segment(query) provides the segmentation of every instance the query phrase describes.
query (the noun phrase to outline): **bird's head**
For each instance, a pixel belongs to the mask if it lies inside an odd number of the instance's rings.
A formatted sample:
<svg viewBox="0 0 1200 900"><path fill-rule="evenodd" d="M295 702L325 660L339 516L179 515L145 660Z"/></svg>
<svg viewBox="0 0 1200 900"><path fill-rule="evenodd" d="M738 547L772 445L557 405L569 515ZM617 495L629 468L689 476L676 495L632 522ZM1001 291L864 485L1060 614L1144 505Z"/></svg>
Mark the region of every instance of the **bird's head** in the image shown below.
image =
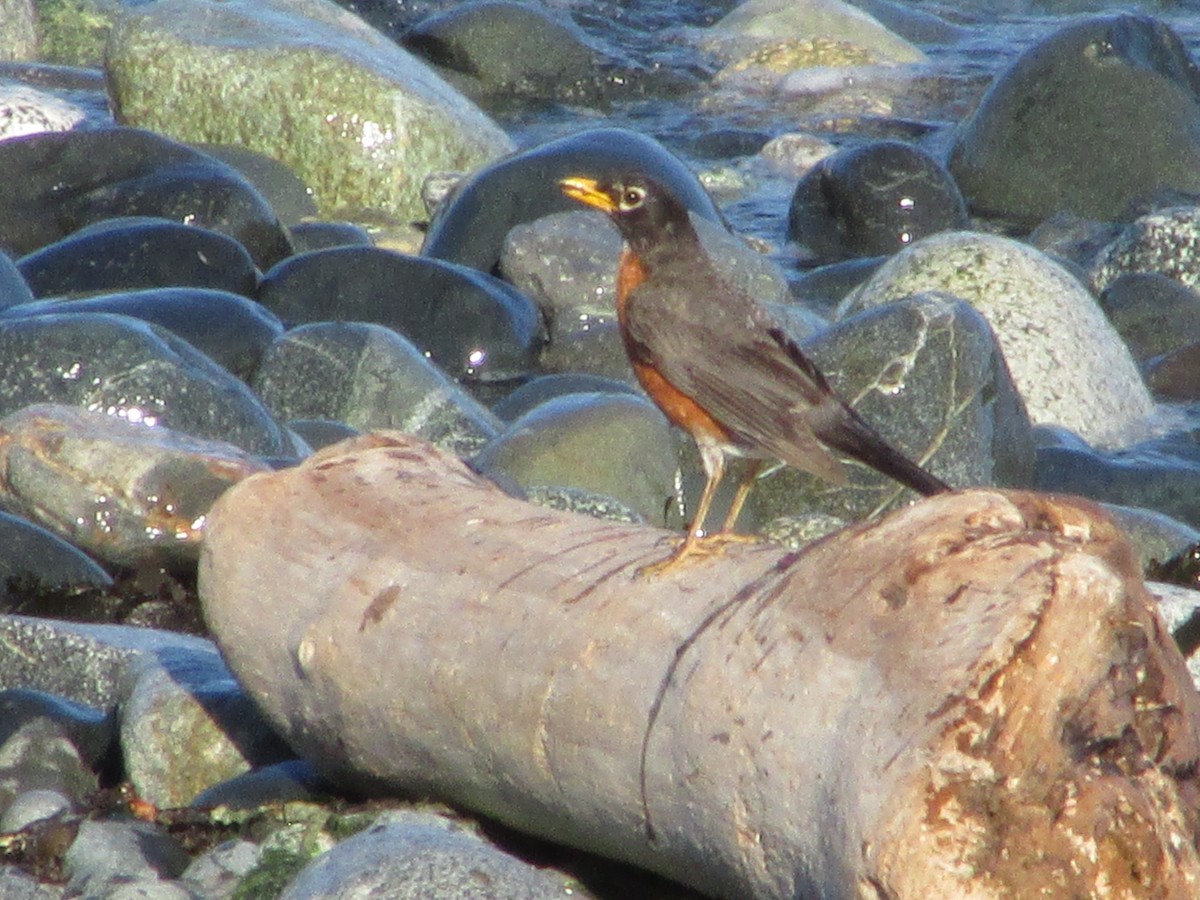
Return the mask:
<svg viewBox="0 0 1200 900"><path fill-rule="evenodd" d="M644 252L673 239L695 240L695 234L685 207L670 191L656 182L642 175L630 174L604 180L576 175L559 181L562 190L569 197L606 213L615 224L625 240L635 251Z"/></svg>

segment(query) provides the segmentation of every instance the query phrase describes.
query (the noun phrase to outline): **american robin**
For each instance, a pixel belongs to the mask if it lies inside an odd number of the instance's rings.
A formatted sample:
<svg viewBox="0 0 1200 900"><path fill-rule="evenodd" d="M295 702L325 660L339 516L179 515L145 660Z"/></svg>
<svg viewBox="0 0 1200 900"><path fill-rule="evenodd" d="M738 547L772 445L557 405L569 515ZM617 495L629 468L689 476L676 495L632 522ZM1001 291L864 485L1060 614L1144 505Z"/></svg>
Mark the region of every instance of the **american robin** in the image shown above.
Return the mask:
<svg viewBox="0 0 1200 900"><path fill-rule="evenodd" d="M659 572L671 569L690 556L711 550L729 537L758 471L765 461L778 460L838 484L846 481L842 465L831 450L856 459L924 495L950 490L948 486L892 447L831 388L824 376L793 341L780 322L748 293L720 275L701 245L685 207L663 186L635 173L603 181L587 177L564 178L559 184L567 196L607 213L625 241L617 278L617 319L624 345L641 386L672 422L689 433L698 445L707 480L686 539L672 556L644 571ZM720 533L706 538L702 528L729 456L751 459Z"/></svg>

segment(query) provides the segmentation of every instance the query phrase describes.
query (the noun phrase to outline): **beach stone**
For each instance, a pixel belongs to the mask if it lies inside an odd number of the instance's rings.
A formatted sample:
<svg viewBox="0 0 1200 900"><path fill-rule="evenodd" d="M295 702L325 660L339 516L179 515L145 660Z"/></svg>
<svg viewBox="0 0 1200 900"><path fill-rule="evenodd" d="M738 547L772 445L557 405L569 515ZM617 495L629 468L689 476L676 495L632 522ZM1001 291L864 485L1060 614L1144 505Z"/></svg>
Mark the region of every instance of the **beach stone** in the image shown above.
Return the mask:
<svg viewBox="0 0 1200 900"><path fill-rule="evenodd" d="M491 407L493 413L502 421L510 422L542 403L555 397L578 393L626 393L636 395L640 394L640 389L626 382L585 373L576 372L538 376L523 384Z"/></svg>
<svg viewBox="0 0 1200 900"><path fill-rule="evenodd" d="M35 299L33 293L16 264L6 253L0 251L0 312L12 306L30 302Z"/></svg>
<svg viewBox="0 0 1200 900"><path fill-rule="evenodd" d="M534 372L544 338L541 320L533 302L504 281L468 268L372 247L345 247L299 255L285 261L264 275L258 296L260 301L287 322L300 323L328 320L372 322L395 329L415 344L452 377L470 384L512 381Z"/></svg>
<svg viewBox="0 0 1200 900"><path fill-rule="evenodd" d="M543 351L541 357L541 370L546 373L563 374L579 372L636 384L636 379L615 320L601 321L589 320L579 323L577 328L570 330L555 328L552 338Z"/></svg>
<svg viewBox="0 0 1200 900"><path fill-rule="evenodd" d="M1156 398L1166 401L1200 401L1200 341L1196 341L1147 362L1145 369L1146 384Z"/></svg>
<svg viewBox="0 0 1200 900"><path fill-rule="evenodd" d="M177 659L190 661L200 654L219 662L219 653L210 641L186 635L142 627L88 624L52 619L0 614L0 689L20 689L47 693L108 712L125 699L126 675L133 665L147 658L169 666Z"/></svg>
<svg viewBox="0 0 1200 900"><path fill-rule="evenodd" d="M85 820L64 858L64 869L68 879L67 888L75 896L117 898L119 889L132 887L132 882L158 882L161 877L174 878L183 872L189 861L186 851L160 827L139 821L107 821ZM163 893L139 894L147 900L165 900L169 897L190 900L191 894L177 891L174 895Z"/></svg>
<svg viewBox="0 0 1200 900"><path fill-rule="evenodd" d="M1117 450L1103 451L1078 441L1057 443L1038 447L1035 485L1038 490L1071 493L1107 503L1150 509L1169 516L1195 528L1200 528L1200 449L1189 430L1149 440Z"/></svg>
<svg viewBox="0 0 1200 900"><path fill-rule="evenodd" d="M351 837L315 859L283 891L279 900L317 900L333 896L386 896L395 900L426 900L430 898L471 897L483 900L557 900L568 897L593 898L597 896L573 878L552 869L540 868L504 852L467 827L444 816L420 812L399 811L383 815L373 826Z"/></svg>
<svg viewBox="0 0 1200 900"><path fill-rule="evenodd" d="M290 759L277 763L259 766L204 789L191 800L189 805L195 808L214 808L223 806L229 809L255 809L264 805L294 802L318 802L330 792L330 786L316 771L311 763L298 759Z"/></svg>
<svg viewBox="0 0 1200 900"><path fill-rule="evenodd" d="M268 351L253 386L263 401L279 419L325 419L343 423L358 431L394 429L417 435L461 455L472 454L498 433L502 425L495 416L433 364L416 346L390 328L365 322L319 322L293 329L280 337Z"/></svg>
<svg viewBox="0 0 1200 900"><path fill-rule="evenodd" d="M36 297L86 295L125 289L186 286L252 295L257 285L257 273L250 255L237 241L217 232L173 222L113 219L81 230L19 259L16 265Z"/></svg>
<svg viewBox="0 0 1200 900"><path fill-rule="evenodd" d="M1116 504L1105 504L1106 511L1116 520L1137 554L1142 570L1147 573L1153 565L1176 557L1193 547L1200 546L1200 529L1158 511L1144 508L1124 506Z"/></svg>
<svg viewBox="0 0 1200 900"><path fill-rule="evenodd" d="M181 877L181 882L196 890L203 898L233 898L242 879L257 867L262 857L262 848L249 840L232 839L223 842L194 858Z"/></svg>
<svg viewBox="0 0 1200 900"><path fill-rule="evenodd" d="M310 419L291 419L286 423L288 428L297 434L315 451L340 441L360 435L361 431L341 421L321 418Z"/></svg>
<svg viewBox="0 0 1200 900"><path fill-rule="evenodd" d="M126 11L113 30L107 49L106 68L114 103L122 120L188 141L237 144L283 161L311 189L322 216L378 216L404 222L421 218L420 184L429 171L473 169L512 149L509 139L489 118L421 62L354 15L325 0L164 0ZM211 111L201 118L193 114L197 108Z"/></svg>
<svg viewBox="0 0 1200 900"><path fill-rule="evenodd" d="M965 201L944 167L925 151L898 141L878 141L840 151L821 160L796 186L788 211L788 239L802 243L823 262L834 262L847 257L890 255L921 238L938 232L965 228L968 223Z"/></svg>
<svg viewBox="0 0 1200 900"><path fill-rule="evenodd" d="M1179 349L1189 343L1200 341L1200 291L1160 274L1151 272L1126 274L1111 282L1098 299L1101 307L1136 359L1142 361Z"/></svg>
<svg viewBox="0 0 1200 900"><path fill-rule="evenodd" d="M165 428L146 427L101 412L60 405L34 404L0 419L0 498L6 507L24 515L101 559L124 565L155 563L170 566L196 561L208 508L231 484L270 467L228 443L200 439Z"/></svg>
<svg viewBox="0 0 1200 900"><path fill-rule="evenodd" d="M51 299L16 305L0 310L0 319L63 313L113 313L152 323L168 330L188 343L243 381L249 381L256 371L267 348L285 329L276 316L260 304L242 295L212 289L167 287L96 295L87 298L67 301Z"/></svg>
<svg viewBox="0 0 1200 900"><path fill-rule="evenodd" d="M515 226L553 213L582 210L578 202L564 196L557 180L579 174L602 178L635 168L669 188L690 211L715 222L724 222L715 203L689 168L653 138L625 129L597 127L551 141L483 167L458 184L432 220L421 250L422 255L457 263L490 273L498 267L506 235Z"/></svg>
<svg viewBox="0 0 1200 900"><path fill-rule="evenodd" d="M887 259L879 256L855 258L816 267L792 276L789 272L789 285L792 295L799 304L826 318L832 318L839 303L854 289L871 277Z"/></svg>
<svg viewBox="0 0 1200 900"><path fill-rule="evenodd" d="M984 318L968 304L948 295L924 294L901 300L842 321L801 344L804 351L829 378L832 384L888 441L955 488L988 485L1026 488L1033 480L1034 448L1029 420L995 336ZM765 523L780 517L815 511L847 521L857 520L906 503L913 495L892 480L860 464L846 464L848 484L835 486L786 466L761 477L747 504L754 521Z"/></svg>
<svg viewBox="0 0 1200 900"><path fill-rule="evenodd" d="M57 403L100 411L139 424L164 427L198 438L227 442L259 455L286 455L296 449L260 401L244 383L183 340L151 323L109 313L61 313L0 320L0 417L37 403Z"/></svg>
<svg viewBox="0 0 1200 900"><path fill-rule="evenodd" d="M747 0L703 32L702 45L729 58L738 58L749 52L750 48L806 41L841 46L848 62L882 62L903 63L924 61L926 57L920 49L883 26L876 18L854 5L836 0Z"/></svg>
<svg viewBox="0 0 1200 900"><path fill-rule="evenodd" d="M0 78L0 140L49 131L66 131L78 126L88 118L88 110L80 104L64 99L50 91L16 81ZM0 42L4 31L0 30ZM4 20L0 10L0 21Z"/></svg>
<svg viewBox="0 0 1200 900"><path fill-rule="evenodd" d="M995 332L1011 373L1034 423L1060 424L1078 433L1091 443L1106 447L1130 443L1142 436L1154 405L1130 353L1089 292L1063 267L1030 246L1002 237L969 232L951 232L925 238L892 257L867 282L848 295L837 310L841 317L922 291L944 291L969 302L981 312Z"/></svg>
<svg viewBox="0 0 1200 900"><path fill-rule="evenodd" d="M163 218L228 235L244 247L261 270L292 253L286 231L265 199L237 171L211 157L156 134L134 128L113 128L93 131L47 132L0 142L0 171L5 172L5 190L0 193L0 245L19 255L27 254L90 224L117 217L146 216Z"/></svg>
<svg viewBox="0 0 1200 900"><path fill-rule="evenodd" d="M311 221L296 223L288 228L297 254L312 251L344 246L372 246L374 242L369 232L360 225L348 222Z"/></svg>
<svg viewBox="0 0 1200 900"><path fill-rule="evenodd" d="M61 900L65 895L65 888L59 885L52 885L40 882L35 877L12 865L1 865L0 870L0 888L4 893L5 900Z"/></svg>
<svg viewBox="0 0 1200 900"><path fill-rule="evenodd" d="M70 798L56 790L48 789L32 789L17 795L7 807L0 818L0 832L15 832L37 822L71 813L77 808ZM0 875L0 890L5 898L10 897Z"/></svg>
<svg viewBox="0 0 1200 900"><path fill-rule="evenodd" d="M616 499L654 524L665 524L665 510L673 496L678 460L676 440L664 415L647 400L632 394L568 394L549 399L518 417L474 458L471 465L486 475L510 479L525 489L543 485L577 487Z"/></svg>
<svg viewBox="0 0 1200 900"><path fill-rule="evenodd" d="M499 261L503 276L536 302L550 326L550 343L586 328L616 321L616 278L623 242L614 225L602 214L583 210L552 214L513 228L505 240ZM786 281L777 264L720 225L693 213L691 217L703 246L719 271L765 303L788 303L792 298Z"/></svg>
<svg viewBox="0 0 1200 900"><path fill-rule="evenodd" d="M26 718L18 718L6 727L0 745L0 810L6 810L17 797L33 790L54 791L67 798L69 802L80 805L98 786L97 774L82 758L79 750L72 742L69 728L47 717L33 716Z"/></svg>
<svg viewBox="0 0 1200 900"><path fill-rule="evenodd" d="M88 770L99 771L112 765L117 743L116 719L112 713L47 692L19 687L0 689L0 742L7 741L9 737L32 723L47 723L55 733L63 735Z"/></svg>
<svg viewBox="0 0 1200 900"><path fill-rule="evenodd" d="M253 766L271 764L293 756L225 667L206 652L189 656L178 655L166 665L148 657L139 661L126 674L125 698L120 707L120 737L124 771L140 798L163 808L187 806L200 792L251 770Z"/></svg>
<svg viewBox="0 0 1200 900"><path fill-rule="evenodd" d="M958 126L947 165L975 214L1002 219L1027 229L1061 210L1100 220L1120 220L1136 200L1164 188L1195 194L1200 189L1200 73L1180 38L1164 22L1142 15L1124 13L1074 21L1033 45L998 75L973 114Z"/></svg>
<svg viewBox="0 0 1200 900"><path fill-rule="evenodd" d="M10 603L22 592L47 590L68 591L81 587L109 587L113 580L102 567L81 551L49 530L8 512L0 512L0 603Z"/></svg>
<svg viewBox="0 0 1200 900"><path fill-rule="evenodd" d="M404 32L401 45L433 66L439 74L464 94L483 104L496 99L508 104L515 97L580 103L596 96L600 55L588 45L586 36L561 9L556 17L549 9L508 0L475 0L457 4L422 20Z"/></svg>
<svg viewBox="0 0 1200 900"><path fill-rule="evenodd" d="M106 39L114 21L123 6L135 4L139 0L36 0L40 43L40 58L47 62L63 66L82 67L98 67L102 64Z"/></svg>
<svg viewBox="0 0 1200 900"><path fill-rule="evenodd" d="M287 165L268 155L241 145L213 143L197 143L194 148L232 167L251 183L267 201L284 225L290 230L293 226L318 216L319 211L311 190L299 176Z"/></svg>
<svg viewBox="0 0 1200 900"><path fill-rule="evenodd" d="M1191 288L1200 289L1200 254L1196 251L1200 242L1200 206L1170 207L1141 217L1130 224L1110 243L1098 253L1089 274L1095 291L1101 292L1122 275L1134 273L1157 273L1173 279Z"/></svg>

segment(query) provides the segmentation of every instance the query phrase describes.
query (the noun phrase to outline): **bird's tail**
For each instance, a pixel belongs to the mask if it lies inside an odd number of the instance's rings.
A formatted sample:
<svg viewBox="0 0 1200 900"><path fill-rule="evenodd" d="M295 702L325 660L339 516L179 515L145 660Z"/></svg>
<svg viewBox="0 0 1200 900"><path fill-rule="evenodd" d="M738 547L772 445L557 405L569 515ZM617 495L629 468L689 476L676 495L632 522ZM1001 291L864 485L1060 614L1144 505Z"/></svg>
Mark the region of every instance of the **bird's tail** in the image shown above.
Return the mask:
<svg viewBox="0 0 1200 900"><path fill-rule="evenodd" d="M849 416L839 416L830 428L823 429L820 438L829 447L869 466L923 495L927 496L952 490L950 486L926 470L893 447L851 408L846 406Z"/></svg>

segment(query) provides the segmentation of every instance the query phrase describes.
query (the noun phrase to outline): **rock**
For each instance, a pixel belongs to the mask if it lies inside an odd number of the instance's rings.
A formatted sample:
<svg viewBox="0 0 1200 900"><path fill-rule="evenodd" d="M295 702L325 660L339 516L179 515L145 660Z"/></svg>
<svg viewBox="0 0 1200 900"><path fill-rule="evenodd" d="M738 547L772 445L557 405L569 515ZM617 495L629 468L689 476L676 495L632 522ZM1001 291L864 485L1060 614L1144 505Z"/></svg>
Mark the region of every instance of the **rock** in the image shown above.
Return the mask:
<svg viewBox="0 0 1200 900"><path fill-rule="evenodd" d="M104 294L67 302L48 300L19 304L0 310L0 319L60 313L113 313L152 323L168 330L188 343L243 381L249 381L256 371L267 348L285 330L277 317L259 303L237 294L203 288L168 288Z"/></svg>
<svg viewBox="0 0 1200 900"><path fill-rule="evenodd" d="M0 744L0 811L7 809L16 798L33 790L47 790L59 793L76 805L82 805L87 797L98 788L97 773L82 759L79 751L72 742L69 729L50 718L33 716L23 720L19 718L6 728L4 737Z"/></svg>
<svg viewBox="0 0 1200 900"><path fill-rule="evenodd" d="M37 134L0 143L0 171L6 172L5 190L0 196L0 244L18 254L27 254L89 224L116 217L156 216L219 232L239 242L263 270L292 252L286 232L264 198L235 170L206 155L152 133L132 128L109 128L103 130Z"/></svg>
<svg viewBox="0 0 1200 900"><path fill-rule="evenodd" d="M1165 401L1181 401L1186 402L1200 400L1200 340L1149 361L1146 365L1145 374L1148 386L1156 398Z"/></svg>
<svg viewBox="0 0 1200 900"><path fill-rule="evenodd" d="M196 560L209 507L232 483L269 468L265 463L229 444L196 438L164 427L145 427L105 413L58 405L34 404L0 419L0 495L8 508L17 510L98 557L124 565L180 565Z"/></svg>
<svg viewBox="0 0 1200 900"><path fill-rule="evenodd" d="M17 688L43 692L108 711L123 700L125 676L132 666L149 658L167 666L174 660L191 661L199 654L219 663L219 653L211 642L190 636L140 627L85 624L0 614L0 689Z"/></svg>
<svg viewBox="0 0 1200 900"><path fill-rule="evenodd" d="M196 149L232 167L247 179L264 197L289 231L295 226L318 216L319 211L311 189L286 165L273 157L238 144L199 143L193 145Z"/></svg>
<svg viewBox="0 0 1200 900"><path fill-rule="evenodd" d="M1200 449L1188 430L1109 451L1093 448L1079 442L1046 445L1038 447L1035 486L1040 490L1075 494L1108 503L1150 509L1172 517L1195 528L1200 528Z"/></svg>
<svg viewBox="0 0 1200 900"><path fill-rule="evenodd" d="M33 789L21 793L10 802L0 818L0 832L10 833L21 830L34 823L71 813L76 809L75 804L70 798L56 790L46 789ZM4 897L8 897L6 886L0 879L0 890L4 890Z"/></svg>
<svg viewBox="0 0 1200 900"><path fill-rule="evenodd" d="M254 262L241 244L218 232L171 222L115 219L83 229L17 260L17 267L37 298L61 295L85 296L98 293L143 288L183 286L251 295L258 284Z"/></svg>
<svg viewBox="0 0 1200 900"><path fill-rule="evenodd" d="M290 759L282 762L258 767L202 790L191 800L190 805L196 808L254 809L266 805L300 801L313 803L329 792L330 786L306 760Z"/></svg>
<svg viewBox="0 0 1200 900"><path fill-rule="evenodd" d="M842 321L801 344L804 350L845 398L892 443L957 489L976 485L1028 486L1033 480L1034 449L1028 418L995 337L982 316L968 304L944 295L918 295ZM862 465L847 465L848 485L839 487L793 469L782 468L761 478L747 505L757 522L814 511L850 522L907 503L912 495L890 479Z"/></svg>
<svg viewBox="0 0 1200 900"><path fill-rule="evenodd" d="M438 260L405 255L372 247L346 247L294 256L265 274L259 293L260 301L287 322L300 323L328 320L372 322L392 328L411 341L452 377L473 385L517 380L533 372L544 339L541 321L534 303L507 283L471 269Z"/></svg>
<svg viewBox="0 0 1200 900"><path fill-rule="evenodd" d="M88 118L88 112L81 104L68 101L49 91L15 81L0 79L0 140L6 140L22 136L50 131L66 131L78 126ZM4 16L0 10L0 21Z"/></svg>
<svg viewBox="0 0 1200 900"><path fill-rule="evenodd" d="M514 97L577 103L596 96L600 57L587 43L587 37L565 14L556 19L548 9L507 0L475 0L455 5L418 22L403 34L401 45L426 61L454 86L477 102L499 101L510 104Z"/></svg>
<svg viewBox="0 0 1200 900"><path fill-rule="evenodd" d="M354 15L325 0L166 0L125 12L107 44L106 67L114 102L123 121L169 134L181 140L238 144L285 162L312 190L322 216L378 214L399 222L421 218L420 183L430 171L474 168L512 149L507 136L479 110L422 63ZM210 109L211 115L196 117L194 109Z"/></svg>
<svg viewBox="0 0 1200 900"><path fill-rule="evenodd" d="M344 222L311 221L297 223L290 226L289 231L297 254L313 251L345 246L372 246L374 242L368 231L360 225Z"/></svg>
<svg viewBox="0 0 1200 900"><path fill-rule="evenodd" d="M6 253L0 252L0 312L8 307L34 301L34 296L23 276L13 260Z"/></svg>
<svg viewBox="0 0 1200 900"><path fill-rule="evenodd" d="M195 858L182 875L181 881L196 890L203 898L234 898L240 881L258 866L262 856L261 847L247 840L233 839L222 843Z"/></svg>
<svg viewBox="0 0 1200 900"><path fill-rule="evenodd" d="M125 674L125 698L120 707L120 731L125 773L140 798L165 809L186 806L201 792L260 765L271 764L293 756L221 662L206 652L192 655L177 654L163 663L148 657L136 663Z"/></svg>
<svg viewBox="0 0 1200 900"><path fill-rule="evenodd" d="M5 900L61 900L65 895L65 888L40 882L35 878L15 866L3 865L0 869L0 888L3 889Z"/></svg>
<svg viewBox="0 0 1200 900"><path fill-rule="evenodd" d="M20 593L31 591L35 593L46 589L67 592L80 587L106 587L112 584L112 579L104 569L74 546L50 531L25 519L0 511L0 602L9 610Z"/></svg>
<svg viewBox="0 0 1200 900"><path fill-rule="evenodd" d="M286 455L295 449L258 398L242 382L181 339L159 327L127 317L107 313L59 314L0 320L0 417L36 403L57 403L100 411L141 425L165 427L200 439L226 441L258 455Z"/></svg>
<svg viewBox="0 0 1200 900"><path fill-rule="evenodd" d="M1179 37L1163 22L1144 16L1125 13L1073 22L1033 45L997 77L973 114L959 125L947 166L976 214L1003 219L1027 229L1061 210L1100 220L1120 219L1138 198L1165 187L1192 193L1200 192L1200 74Z"/></svg>
<svg viewBox="0 0 1200 900"><path fill-rule="evenodd" d="M627 394L570 394L550 399L517 418L471 462L482 474L507 476L523 488L538 486L572 486L615 498L652 523L665 524L664 512L674 494L675 473L678 467L676 444L666 417L646 399Z"/></svg>
<svg viewBox="0 0 1200 900"><path fill-rule="evenodd" d="M1094 290L1102 293L1120 276L1133 273L1157 273L1171 278L1189 287L1200 289L1200 256L1195 249L1200 236L1200 206L1168 208L1139 218L1128 226L1098 254L1089 273Z"/></svg>
<svg viewBox="0 0 1200 900"><path fill-rule="evenodd" d="M409 341L387 327L361 322L318 322L287 331L268 351L254 386L269 408L281 419L326 419L345 424L356 430L396 429L420 436L462 456L475 452L500 431L500 420L449 378Z"/></svg>
<svg viewBox="0 0 1200 900"><path fill-rule="evenodd" d="M626 382L583 373L570 373L539 376L525 383L492 406L492 412L503 421L510 422L544 402L559 396L580 393L632 394L640 395L639 389Z"/></svg>
<svg viewBox="0 0 1200 900"><path fill-rule="evenodd" d="M895 255L839 305L839 317L921 291L944 291L975 305L995 331L1017 387L1033 422L1059 424L1074 430L1092 443L1111 446L1129 442L1144 434L1153 403L1128 351L1087 290L1061 266L1024 244L1001 237L968 232L955 232L928 237Z"/></svg>
<svg viewBox="0 0 1200 900"><path fill-rule="evenodd" d="M556 212L579 211L580 205L562 194L557 180L583 172L599 176L637 168L669 188L692 212L717 223L724 220L710 196L685 164L652 138L626 129L600 128L583 131L516 154L480 169L459 184L434 217L421 250L422 255L458 263L489 273L497 269L506 235L515 226Z"/></svg>
<svg viewBox="0 0 1200 900"><path fill-rule="evenodd" d="M823 316L832 317L839 303L855 288L862 284L873 275L886 260L882 257L866 257L828 264L807 271L789 280L791 292L798 302Z"/></svg>
<svg viewBox="0 0 1200 900"><path fill-rule="evenodd" d="M108 712L46 692L20 687L12 687L0 691L0 710L3 714L3 723L0 727L0 742L6 741L17 732L35 725L62 737L73 749L85 768L90 771L97 772L113 767L117 737L115 717Z"/></svg>
<svg viewBox="0 0 1200 900"><path fill-rule="evenodd" d="M1104 506L1126 534L1138 555L1143 571L1147 571L1152 564L1164 562L1200 544L1200 530L1162 513L1149 509L1109 504Z"/></svg>
<svg viewBox="0 0 1200 900"><path fill-rule="evenodd" d="M40 55L45 61L64 66L99 67L103 61L105 43L114 21L123 7L137 0L47 0L37 0L38 21L40 32Z"/></svg>
<svg viewBox="0 0 1200 900"><path fill-rule="evenodd" d="M361 431L339 420L316 418L318 419L292 419L287 422L287 427L301 437L314 451L346 439L360 435Z"/></svg>
<svg viewBox="0 0 1200 900"><path fill-rule="evenodd" d="M348 839L310 863L282 893L279 900L311 900L342 895L386 896L395 900L423 900L434 897L467 897L524 900L548 900L569 897L592 898L596 896L577 881L561 873L540 868L504 852L460 824L444 816L400 812L381 817L374 826Z"/></svg>
<svg viewBox="0 0 1200 900"><path fill-rule="evenodd" d="M188 855L178 843L158 827L139 821L89 821L82 822L77 836L64 857L64 866L68 879L68 891L93 897L106 896L116 899L120 886L136 881L158 881L160 877L173 878L182 873L189 861ZM168 898L170 894L150 894L151 898ZM187 898L189 894L181 892L173 896Z"/></svg>
<svg viewBox="0 0 1200 900"><path fill-rule="evenodd" d="M965 201L943 166L922 150L898 141L879 141L840 151L823 159L799 181L788 210L788 238L806 245L823 263L835 262L846 257L891 255L921 238L938 232L965 228L968 223Z"/></svg>
<svg viewBox="0 0 1200 900"><path fill-rule="evenodd" d="M798 3L791 0L747 0L704 32L703 43L707 48L718 51L727 58L741 55L750 47L806 40L829 42L857 52L856 61L904 63L924 61L926 57L920 49L887 29L873 16L851 4L833 0L806 0Z"/></svg>
<svg viewBox="0 0 1200 900"><path fill-rule="evenodd" d="M1099 297L1099 303L1109 320L1128 346L1134 358L1142 362L1200 340L1200 291L1156 272L1136 272L1124 275L1111 282Z"/></svg>

